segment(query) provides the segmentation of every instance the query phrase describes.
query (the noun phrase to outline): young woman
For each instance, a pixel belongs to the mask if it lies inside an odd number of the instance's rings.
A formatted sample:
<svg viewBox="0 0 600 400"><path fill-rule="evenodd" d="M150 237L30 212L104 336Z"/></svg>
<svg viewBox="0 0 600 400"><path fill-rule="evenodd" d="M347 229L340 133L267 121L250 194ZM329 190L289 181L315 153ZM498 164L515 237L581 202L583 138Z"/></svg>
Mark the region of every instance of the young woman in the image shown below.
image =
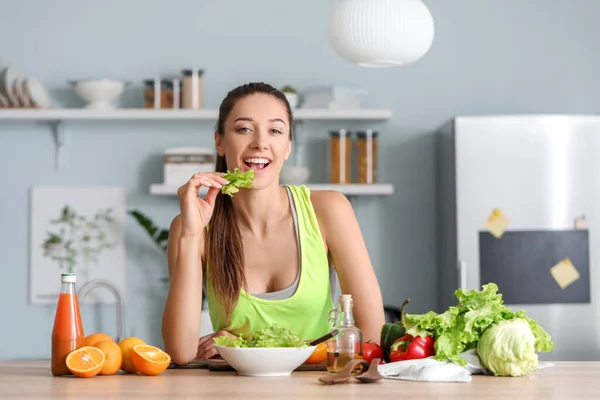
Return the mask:
<svg viewBox="0 0 600 400"><path fill-rule="evenodd" d="M217 355L212 337L220 335L250 336L259 329L277 323L306 340L317 338L331 330L327 315L334 306L329 268L335 268L342 292L353 295L355 323L364 332L364 340L379 342L380 330L385 321L381 294L353 209L343 194L333 191L310 191L304 186L280 186L279 179L281 170L291 151L292 111L283 93L265 83L249 83L230 91L220 106L215 139L217 153L216 172L195 174L189 181L178 189L181 213L172 220L168 244L169 290L163 316L162 331L165 347L175 363L183 364L195 359L204 359ZM241 189L231 197L220 193L220 188L228 182L222 177L227 170L233 171L236 167L243 171L255 169L255 178L250 189ZM199 339L200 321L203 287L206 293L214 333ZM206 197L200 197L197 191L203 186L209 188Z"/></svg>

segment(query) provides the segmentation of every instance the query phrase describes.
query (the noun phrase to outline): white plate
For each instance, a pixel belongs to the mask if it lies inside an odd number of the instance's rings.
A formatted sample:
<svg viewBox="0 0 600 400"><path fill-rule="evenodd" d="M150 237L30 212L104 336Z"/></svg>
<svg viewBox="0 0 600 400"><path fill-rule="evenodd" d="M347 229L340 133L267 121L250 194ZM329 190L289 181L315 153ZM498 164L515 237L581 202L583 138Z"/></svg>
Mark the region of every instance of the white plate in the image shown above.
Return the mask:
<svg viewBox="0 0 600 400"><path fill-rule="evenodd" d="M42 108L50 108L52 104L51 105L51 100L47 90L44 84L36 78L27 78L25 83L29 96L31 102L33 107Z"/></svg>
<svg viewBox="0 0 600 400"><path fill-rule="evenodd" d="M19 106L19 102L14 97L14 91L12 90L14 87L14 81L18 78L23 78L24 74L19 68L13 65L10 65L2 71L0 78L0 85L3 85L4 92L13 106Z"/></svg>
<svg viewBox="0 0 600 400"><path fill-rule="evenodd" d="M5 94L0 93L0 108L8 108L10 107L10 103L9 102L4 95Z"/></svg>
<svg viewBox="0 0 600 400"><path fill-rule="evenodd" d="M4 80L3 78L5 69L8 68L9 64L8 60L4 58L0 57L0 93L4 93Z"/></svg>
<svg viewBox="0 0 600 400"><path fill-rule="evenodd" d="M28 108L31 106L29 96L25 84L26 78L16 78L13 83L13 95L18 102L19 106L22 107Z"/></svg>

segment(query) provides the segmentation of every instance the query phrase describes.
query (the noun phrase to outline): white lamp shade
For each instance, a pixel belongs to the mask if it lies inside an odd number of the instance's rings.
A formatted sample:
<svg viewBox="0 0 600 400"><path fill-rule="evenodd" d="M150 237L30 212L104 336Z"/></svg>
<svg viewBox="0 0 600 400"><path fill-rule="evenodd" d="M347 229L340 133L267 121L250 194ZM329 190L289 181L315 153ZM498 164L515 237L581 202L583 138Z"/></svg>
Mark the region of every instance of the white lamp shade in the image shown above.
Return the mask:
<svg viewBox="0 0 600 400"><path fill-rule="evenodd" d="M336 0L329 22L329 39L334 49L339 56L351 62L364 67L394 67L407 65L416 61L425 55L429 50L432 44L434 36L434 23L432 15L426 5L420 0Z"/></svg>

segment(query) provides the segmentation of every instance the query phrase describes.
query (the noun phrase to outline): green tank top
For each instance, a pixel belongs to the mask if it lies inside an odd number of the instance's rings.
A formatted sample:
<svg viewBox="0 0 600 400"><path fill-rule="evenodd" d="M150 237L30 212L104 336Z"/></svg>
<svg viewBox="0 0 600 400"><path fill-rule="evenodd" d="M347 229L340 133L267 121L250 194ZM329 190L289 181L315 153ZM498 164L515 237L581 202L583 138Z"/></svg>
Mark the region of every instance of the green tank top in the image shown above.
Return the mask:
<svg viewBox="0 0 600 400"><path fill-rule="evenodd" d="M330 310L334 308L331 293L328 257L310 198L310 190L305 186L296 186L286 185L292 196L297 218L301 267L298 285L294 294L284 299L272 300L263 299L252 295L242 289L236 305L230 318L230 323L226 326L225 313L212 287L210 280L210 271L208 262L206 268L206 295L213 331L224 329L235 335L242 335L247 338L252 336L258 330L276 323L290 330L304 340L314 339L327 333L331 328L328 318Z"/></svg>

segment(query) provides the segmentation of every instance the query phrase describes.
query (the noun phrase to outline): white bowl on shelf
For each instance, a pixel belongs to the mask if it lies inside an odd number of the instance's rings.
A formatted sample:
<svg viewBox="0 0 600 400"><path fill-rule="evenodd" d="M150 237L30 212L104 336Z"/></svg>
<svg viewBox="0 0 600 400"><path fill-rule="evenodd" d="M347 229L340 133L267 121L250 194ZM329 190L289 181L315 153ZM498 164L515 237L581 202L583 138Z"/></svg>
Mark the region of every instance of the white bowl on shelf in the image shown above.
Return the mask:
<svg viewBox="0 0 600 400"><path fill-rule="evenodd" d="M288 376L308 359L315 350L316 346L298 347L260 348L242 348L219 346L215 346L221 357L242 376L269 377L275 377Z"/></svg>
<svg viewBox="0 0 600 400"><path fill-rule="evenodd" d="M284 92L284 94L287 99L290 106L290 108L294 109L298 107L299 103L299 97L297 93L289 92Z"/></svg>
<svg viewBox="0 0 600 400"><path fill-rule="evenodd" d="M127 83L125 81L108 79L81 79L83 80L71 81L70 82L79 96L88 103L85 107L86 109L105 110L112 110L116 108L111 103L122 94Z"/></svg>
<svg viewBox="0 0 600 400"><path fill-rule="evenodd" d="M306 183L310 175L310 171L308 167L294 166L285 166L282 170L280 177L280 181L284 184L295 185L302 185Z"/></svg>

